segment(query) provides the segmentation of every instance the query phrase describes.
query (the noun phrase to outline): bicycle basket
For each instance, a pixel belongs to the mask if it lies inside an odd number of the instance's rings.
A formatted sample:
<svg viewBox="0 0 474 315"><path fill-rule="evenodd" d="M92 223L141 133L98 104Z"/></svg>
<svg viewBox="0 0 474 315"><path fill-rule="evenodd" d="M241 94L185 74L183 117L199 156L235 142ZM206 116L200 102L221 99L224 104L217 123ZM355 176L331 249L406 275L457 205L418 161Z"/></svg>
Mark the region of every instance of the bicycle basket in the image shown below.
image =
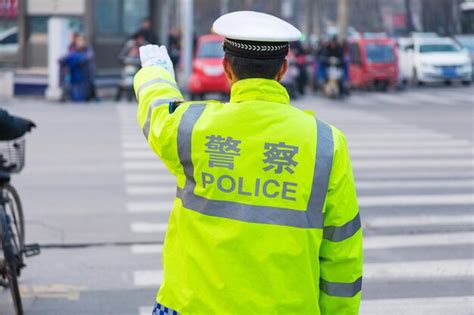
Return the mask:
<svg viewBox="0 0 474 315"><path fill-rule="evenodd" d="M11 173L16 173L20 172L23 168L25 159L25 138L20 138L10 141L0 141L0 170L5 171Z"/></svg>

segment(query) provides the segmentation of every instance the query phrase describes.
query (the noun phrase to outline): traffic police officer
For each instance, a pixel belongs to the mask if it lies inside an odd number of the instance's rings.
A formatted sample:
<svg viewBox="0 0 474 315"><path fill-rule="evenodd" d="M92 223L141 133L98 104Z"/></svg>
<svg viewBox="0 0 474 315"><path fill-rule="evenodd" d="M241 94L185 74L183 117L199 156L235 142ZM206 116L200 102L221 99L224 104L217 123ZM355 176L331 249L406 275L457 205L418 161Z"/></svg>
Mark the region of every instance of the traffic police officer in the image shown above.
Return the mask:
<svg viewBox="0 0 474 315"><path fill-rule="evenodd" d="M213 31L225 37L223 67L231 85L230 102L185 102L176 84L172 64L165 48L149 45L141 48L142 68L135 78L134 84L138 102L138 119L148 143L177 179L177 191L169 221L163 253L164 280L158 292L154 314L328 314L333 315L358 314L362 277L362 233L351 166L345 138L342 132L312 114L291 106L287 90L278 83L288 67L286 58L290 41L298 40L302 34L287 22L267 14L244 11L225 14L214 22Z"/></svg>

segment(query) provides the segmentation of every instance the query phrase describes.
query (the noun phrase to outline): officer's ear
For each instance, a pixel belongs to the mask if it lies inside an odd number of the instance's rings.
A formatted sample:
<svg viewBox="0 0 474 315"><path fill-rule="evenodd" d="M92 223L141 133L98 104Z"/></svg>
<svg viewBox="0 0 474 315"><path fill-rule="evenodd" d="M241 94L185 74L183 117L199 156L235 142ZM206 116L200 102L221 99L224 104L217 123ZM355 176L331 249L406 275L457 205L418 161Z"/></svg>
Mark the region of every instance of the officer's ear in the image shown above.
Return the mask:
<svg viewBox="0 0 474 315"><path fill-rule="evenodd" d="M234 73L229 61L224 57L222 62L224 70L224 72L227 78L231 84L238 80L237 79Z"/></svg>
<svg viewBox="0 0 474 315"><path fill-rule="evenodd" d="M288 62L286 58L285 59L275 79L278 81L280 81L281 80L288 69Z"/></svg>

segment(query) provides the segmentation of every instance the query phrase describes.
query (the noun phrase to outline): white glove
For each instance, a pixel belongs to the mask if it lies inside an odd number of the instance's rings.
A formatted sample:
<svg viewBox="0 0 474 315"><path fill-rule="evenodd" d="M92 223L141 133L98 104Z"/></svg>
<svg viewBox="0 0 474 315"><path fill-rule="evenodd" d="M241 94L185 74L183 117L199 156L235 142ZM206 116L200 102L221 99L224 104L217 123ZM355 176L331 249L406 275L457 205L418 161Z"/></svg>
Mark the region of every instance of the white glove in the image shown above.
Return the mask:
<svg viewBox="0 0 474 315"><path fill-rule="evenodd" d="M147 45L139 47L140 57L142 67L153 66L161 66L170 73L175 77L173 64L168 54L166 46L162 45L163 46L153 45Z"/></svg>

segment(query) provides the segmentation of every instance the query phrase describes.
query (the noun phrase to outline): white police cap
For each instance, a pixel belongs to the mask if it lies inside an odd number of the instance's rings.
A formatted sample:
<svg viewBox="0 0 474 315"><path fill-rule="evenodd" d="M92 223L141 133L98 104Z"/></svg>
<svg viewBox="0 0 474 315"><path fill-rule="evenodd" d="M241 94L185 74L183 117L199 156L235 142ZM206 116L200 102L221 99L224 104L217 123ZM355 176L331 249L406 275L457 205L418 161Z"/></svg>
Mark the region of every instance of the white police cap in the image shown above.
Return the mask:
<svg viewBox="0 0 474 315"><path fill-rule="evenodd" d="M281 19L271 15L263 13L251 11L236 11L224 15L218 18L214 23L212 29L215 33L231 39L260 42L289 42L299 40L302 34L299 30L289 23Z"/></svg>
<svg viewBox="0 0 474 315"><path fill-rule="evenodd" d="M262 59L270 59L283 58L287 55L289 47L289 42L298 40L301 36L301 32L289 23L272 15L251 11L238 11L223 15L214 22L212 31L225 37L223 48L226 53L235 56L247 58Z"/></svg>

